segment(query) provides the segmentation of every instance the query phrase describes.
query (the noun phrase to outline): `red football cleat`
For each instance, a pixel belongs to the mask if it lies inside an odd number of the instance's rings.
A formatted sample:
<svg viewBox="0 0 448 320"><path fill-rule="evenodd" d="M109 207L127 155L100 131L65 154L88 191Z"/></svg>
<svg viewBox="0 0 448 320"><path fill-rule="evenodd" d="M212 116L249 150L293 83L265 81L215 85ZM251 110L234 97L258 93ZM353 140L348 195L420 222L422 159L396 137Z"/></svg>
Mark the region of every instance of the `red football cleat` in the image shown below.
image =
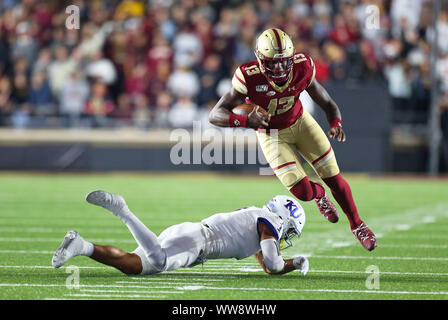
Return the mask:
<svg viewBox="0 0 448 320"><path fill-rule="evenodd" d="M326 191L323 197L321 198L316 198L315 201L322 215L329 221L333 223L337 223L339 218L337 210L335 206L331 201Z"/></svg>
<svg viewBox="0 0 448 320"><path fill-rule="evenodd" d="M374 234L366 224L362 222L357 228L353 229L352 228L352 232L358 239L361 243L363 247L369 251L371 251L377 246L377 242L376 238Z"/></svg>

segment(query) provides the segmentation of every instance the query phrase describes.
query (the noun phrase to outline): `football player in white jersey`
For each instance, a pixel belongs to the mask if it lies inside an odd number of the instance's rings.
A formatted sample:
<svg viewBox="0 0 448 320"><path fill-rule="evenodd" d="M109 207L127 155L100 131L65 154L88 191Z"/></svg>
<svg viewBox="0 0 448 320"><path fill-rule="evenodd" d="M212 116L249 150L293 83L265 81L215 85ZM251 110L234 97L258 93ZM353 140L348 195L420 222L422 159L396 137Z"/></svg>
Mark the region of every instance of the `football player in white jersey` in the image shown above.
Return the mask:
<svg viewBox="0 0 448 320"><path fill-rule="evenodd" d="M254 255L264 271L270 274L283 274L298 269L304 276L310 267L307 258L299 256L289 259L283 259L280 253L280 247L285 248L292 245L291 238L300 236L305 223L305 212L297 200L287 196L276 196L261 208L255 207L248 207L232 212L215 214L198 223L186 222L171 226L162 232L158 237L150 230L131 212L122 196L99 190L89 193L86 198L87 202L105 208L123 221L130 231L138 244L137 249L130 253L113 246L93 244L85 240L74 230L68 231L61 244L54 254L52 260L53 267L58 268L65 264L71 257L85 255L103 264L114 267L126 274L148 275L176 269L183 267L191 267L210 259L231 258L242 259Z"/></svg>

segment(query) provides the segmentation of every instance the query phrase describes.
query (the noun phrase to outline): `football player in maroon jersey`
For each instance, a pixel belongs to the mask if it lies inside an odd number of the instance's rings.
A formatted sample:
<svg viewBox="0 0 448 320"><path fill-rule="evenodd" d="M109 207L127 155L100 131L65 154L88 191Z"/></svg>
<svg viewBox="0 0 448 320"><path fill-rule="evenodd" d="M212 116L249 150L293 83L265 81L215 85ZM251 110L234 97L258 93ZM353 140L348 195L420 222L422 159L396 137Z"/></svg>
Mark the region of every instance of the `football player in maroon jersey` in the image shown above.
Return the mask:
<svg viewBox="0 0 448 320"><path fill-rule="evenodd" d="M297 53L289 36L281 30L276 28L266 30L258 37L255 50L256 60L244 64L237 68L232 79L232 88L218 102L209 114L209 119L212 124L223 127L246 127L256 129L259 142L265 156L274 172L282 183L294 196L303 201L315 200L320 212L332 223L338 222L338 212L323 186L317 182L310 181L301 165L299 154L310 164L329 188L349 220L352 232L369 252L377 246L376 237L370 229L360 218L349 186L345 179L341 176L337 162L329 140L319 125L309 113L303 109L299 96L305 89L311 97L324 111L330 125L328 136L340 142L346 141L346 134L342 128L341 113L337 105L327 92L315 79L315 68L312 58L303 53ZM246 116L236 114L231 111L234 107L247 102L257 106ZM260 107L268 112L267 116L259 112Z"/></svg>

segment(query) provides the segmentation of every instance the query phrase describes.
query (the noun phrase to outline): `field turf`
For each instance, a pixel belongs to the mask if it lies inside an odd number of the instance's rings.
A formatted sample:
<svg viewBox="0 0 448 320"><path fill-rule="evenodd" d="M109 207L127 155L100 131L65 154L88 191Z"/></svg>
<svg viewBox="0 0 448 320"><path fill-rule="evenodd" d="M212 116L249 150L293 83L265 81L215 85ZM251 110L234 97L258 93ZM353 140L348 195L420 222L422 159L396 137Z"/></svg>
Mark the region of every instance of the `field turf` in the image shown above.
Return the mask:
<svg viewBox="0 0 448 320"><path fill-rule="evenodd" d="M213 260L198 266L152 276L138 277L125 276L115 269L101 265L85 257L77 257L69 261L65 268L55 269L51 268L51 256L68 230L75 229L87 240L100 244L110 244L132 252L137 245L123 223L103 209L89 204L83 199L89 191L100 189L122 194L133 212L157 234L170 225L186 221L198 221L214 213L230 211L250 205L261 206L274 195L288 193L275 177L218 175L197 173L183 174L65 174L1 173L0 179L0 299L110 299L201 300L214 299L223 300L356 299L448 299L448 180L437 180L404 178L346 177L350 184L361 216L378 236L378 248L368 253L352 235L345 215L340 211L341 218L337 224L331 224L321 216L314 202L303 203L308 218L301 239L285 252L286 257L304 253L310 260L310 271L304 278L298 271L281 276L269 276L263 272L252 257L242 260ZM72 280L76 269L69 266L75 266L79 272L79 288Z"/></svg>

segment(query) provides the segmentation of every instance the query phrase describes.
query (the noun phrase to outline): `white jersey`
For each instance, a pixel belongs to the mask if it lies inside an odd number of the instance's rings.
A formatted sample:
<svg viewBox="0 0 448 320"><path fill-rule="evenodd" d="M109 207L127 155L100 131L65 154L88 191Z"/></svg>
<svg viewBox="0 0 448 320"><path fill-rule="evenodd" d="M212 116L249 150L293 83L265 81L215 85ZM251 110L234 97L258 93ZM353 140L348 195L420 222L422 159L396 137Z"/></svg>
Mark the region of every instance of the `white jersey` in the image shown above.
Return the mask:
<svg viewBox="0 0 448 320"><path fill-rule="evenodd" d="M277 240L279 240L279 235L282 233L283 221L279 216L273 214L268 210L256 207L250 207L227 213L219 213L203 220L201 223L208 227L212 232L214 241L218 251L215 256L210 258L230 258L243 259L256 253L261 250L258 228L258 223L261 221L265 222L272 230Z"/></svg>
<svg viewBox="0 0 448 320"><path fill-rule="evenodd" d="M265 222L272 230L277 240L282 231L283 223L282 219L278 216L265 209L254 207L250 207L227 213L220 213L213 215L199 223L186 222L172 226L164 230L157 238L155 243L145 243L146 251L141 245L133 252L141 257L142 265L142 274L150 274L177 269L183 267L191 267L197 264L202 263L209 259L230 258L243 259L256 253L261 250L258 226L260 221ZM161 260L154 260L154 256Z"/></svg>

